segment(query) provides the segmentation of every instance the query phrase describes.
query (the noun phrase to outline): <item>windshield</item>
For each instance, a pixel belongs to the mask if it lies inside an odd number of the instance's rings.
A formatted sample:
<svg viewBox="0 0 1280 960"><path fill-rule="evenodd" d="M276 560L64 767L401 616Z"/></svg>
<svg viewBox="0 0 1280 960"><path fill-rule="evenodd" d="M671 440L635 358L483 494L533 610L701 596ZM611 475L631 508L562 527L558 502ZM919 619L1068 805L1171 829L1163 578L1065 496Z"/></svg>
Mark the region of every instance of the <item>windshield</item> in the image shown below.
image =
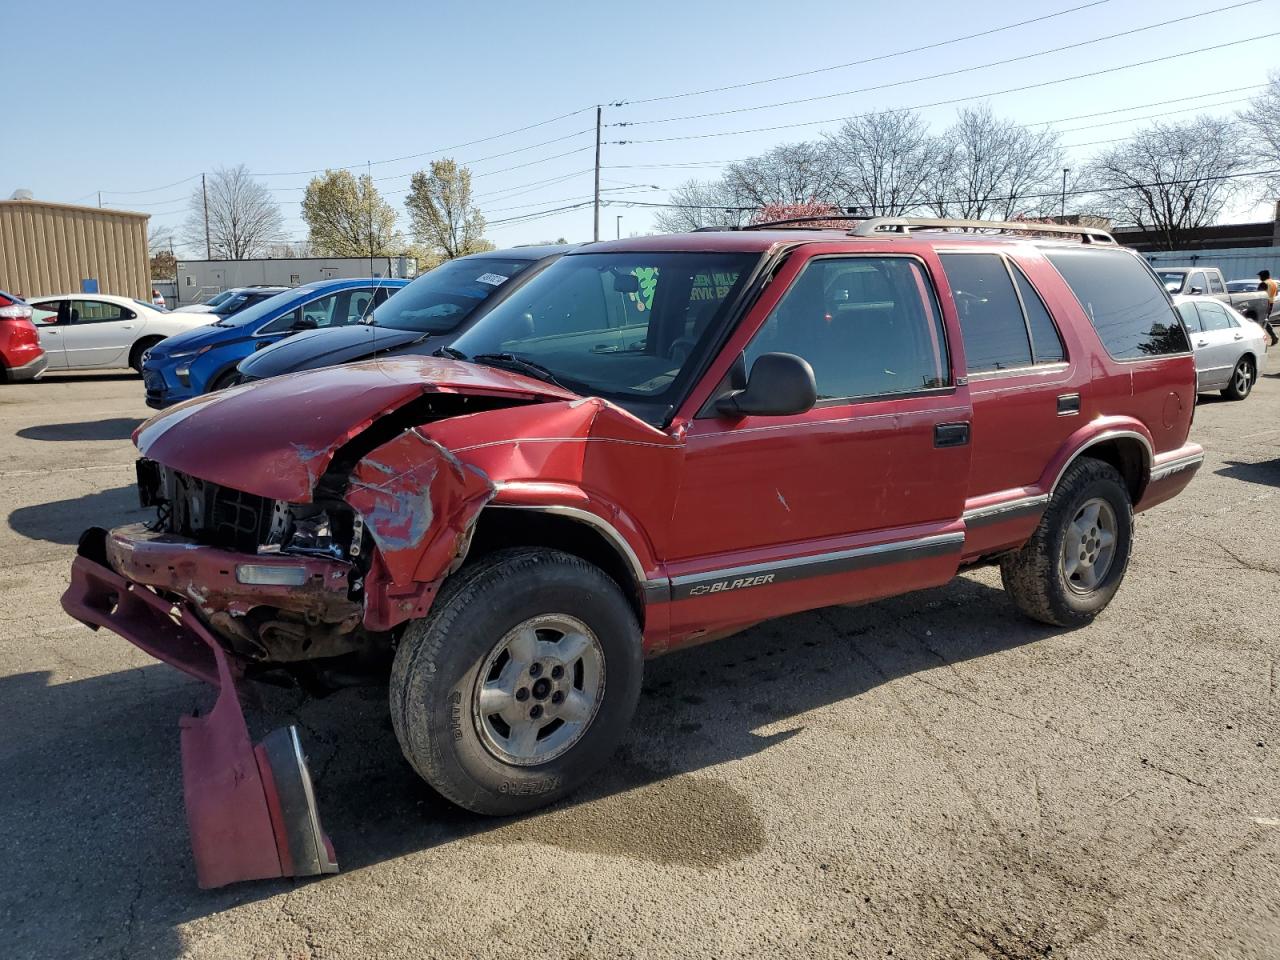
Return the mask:
<svg viewBox="0 0 1280 960"><path fill-rule="evenodd" d="M1238 280L1236 281L1229 281L1226 285L1228 292L1236 293L1257 291L1259 287L1259 282L1252 280Z"/></svg>
<svg viewBox="0 0 1280 960"><path fill-rule="evenodd" d="M226 327L241 326L269 318L274 312L291 304L299 298L303 288L295 288L260 300L250 306L245 307L243 300L256 295L249 293L240 293L225 302L213 312L220 317L214 325Z"/></svg>
<svg viewBox="0 0 1280 960"><path fill-rule="evenodd" d="M416 279L375 311L370 321L379 326L428 333L444 333L453 330L485 300L514 277L529 267L534 261L496 258L467 258L447 262Z"/></svg>
<svg viewBox="0 0 1280 960"><path fill-rule="evenodd" d="M468 357L486 354L509 354L540 365L576 392L610 398L650 422L660 421L682 387L681 372L697 368L690 360L703 354L725 310L749 274L759 254L687 253L603 253L564 256L496 306L453 344Z"/></svg>
<svg viewBox="0 0 1280 960"><path fill-rule="evenodd" d="M1187 274L1183 272L1173 271L1157 272L1157 275L1169 293L1180 293L1185 282Z"/></svg>
<svg viewBox="0 0 1280 960"><path fill-rule="evenodd" d="M228 289L217 294L204 303L206 306L215 307L221 304L238 292L234 289Z"/></svg>

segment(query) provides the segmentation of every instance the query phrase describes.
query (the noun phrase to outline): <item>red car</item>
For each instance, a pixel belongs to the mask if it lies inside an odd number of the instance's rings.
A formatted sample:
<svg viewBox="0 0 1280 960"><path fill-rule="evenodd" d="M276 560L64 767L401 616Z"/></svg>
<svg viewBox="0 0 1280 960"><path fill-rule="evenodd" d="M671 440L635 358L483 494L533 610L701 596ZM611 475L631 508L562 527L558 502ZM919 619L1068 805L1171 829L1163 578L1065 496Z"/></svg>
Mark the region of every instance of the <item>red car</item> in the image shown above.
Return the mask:
<svg viewBox="0 0 1280 960"><path fill-rule="evenodd" d="M33 310L21 298L0 290L0 382L17 382L37 379L46 369L47 358L39 340L39 335L31 319Z"/></svg>
<svg viewBox="0 0 1280 960"><path fill-rule="evenodd" d="M152 525L85 532L63 605L76 619L108 629L221 690L211 714L183 720L184 779L200 883L337 869L321 829L297 734L289 727L253 748L234 690L244 680L286 676L313 690L364 672L389 678L391 719L405 755L433 789L460 806L484 814L516 814L565 796L608 759L624 734L638 698L644 659L794 612L942 585L967 566L998 563L1012 601L1029 616L1058 626L1087 624L1119 589L1132 548L1133 516L1181 492L1203 461L1202 448L1188 441L1197 383L1186 332L1163 287L1143 260L1092 228L873 219L845 229L757 229L629 239L577 248L497 305L436 358L401 358L285 376L196 399L161 413L136 431L140 496L158 512Z"/></svg>

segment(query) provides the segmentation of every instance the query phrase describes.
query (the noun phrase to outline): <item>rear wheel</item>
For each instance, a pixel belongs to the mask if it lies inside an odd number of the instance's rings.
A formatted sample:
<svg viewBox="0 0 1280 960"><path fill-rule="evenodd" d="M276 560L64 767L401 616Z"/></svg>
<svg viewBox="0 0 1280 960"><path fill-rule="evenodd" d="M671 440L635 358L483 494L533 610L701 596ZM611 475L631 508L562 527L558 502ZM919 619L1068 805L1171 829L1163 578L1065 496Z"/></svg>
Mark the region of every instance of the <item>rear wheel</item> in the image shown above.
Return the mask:
<svg viewBox="0 0 1280 960"><path fill-rule="evenodd" d="M1034 535L1022 549L1001 559L1002 582L1015 604L1025 615L1061 627L1087 624L1110 602L1124 577L1130 553L1134 514L1126 485L1113 466L1089 457L1080 457L1067 469Z"/></svg>
<svg viewBox="0 0 1280 960"><path fill-rule="evenodd" d="M1228 386L1221 391L1221 395L1231 400L1243 400L1251 393L1252 387L1256 379L1256 370L1251 357L1245 356L1240 359L1235 368Z"/></svg>
<svg viewBox="0 0 1280 960"><path fill-rule="evenodd" d="M616 583L599 569L574 556L547 549L520 549L497 552L458 572L445 584L428 617L410 624L398 648L391 676L390 702L393 725L405 756L428 784L447 799L472 812L497 815L517 814L550 803L575 789L609 758L625 733L637 703L642 672L640 632L634 613Z"/></svg>

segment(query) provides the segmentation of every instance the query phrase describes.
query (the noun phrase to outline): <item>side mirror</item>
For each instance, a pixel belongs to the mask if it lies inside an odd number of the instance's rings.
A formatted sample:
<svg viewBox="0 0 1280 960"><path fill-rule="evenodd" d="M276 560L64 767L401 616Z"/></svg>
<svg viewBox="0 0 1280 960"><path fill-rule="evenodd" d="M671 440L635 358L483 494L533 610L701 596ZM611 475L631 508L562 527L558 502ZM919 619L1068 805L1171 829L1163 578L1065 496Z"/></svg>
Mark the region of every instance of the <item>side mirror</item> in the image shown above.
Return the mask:
<svg viewBox="0 0 1280 960"><path fill-rule="evenodd" d="M1199 287L1191 287L1189 293L1192 295L1202 295L1204 291Z"/></svg>
<svg viewBox="0 0 1280 960"><path fill-rule="evenodd" d="M730 392L716 401L716 409L719 414L730 417L759 416L783 416L804 413L813 408L817 398L815 375L809 363L796 355L785 353L768 353L758 357L752 366L745 389Z"/></svg>
<svg viewBox="0 0 1280 960"><path fill-rule="evenodd" d="M294 332L298 332L306 330L313 330L318 328L318 324L314 319L303 317L292 324L289 329Z"/></svg>

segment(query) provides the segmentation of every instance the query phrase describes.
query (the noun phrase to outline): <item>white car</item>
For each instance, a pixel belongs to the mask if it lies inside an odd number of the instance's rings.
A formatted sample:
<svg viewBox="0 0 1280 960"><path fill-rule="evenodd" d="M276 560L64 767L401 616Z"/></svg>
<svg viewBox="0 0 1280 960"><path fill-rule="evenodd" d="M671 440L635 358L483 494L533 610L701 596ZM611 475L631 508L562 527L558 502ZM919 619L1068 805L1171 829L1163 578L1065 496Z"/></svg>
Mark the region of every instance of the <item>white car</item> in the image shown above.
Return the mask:
<svg viewBox="0 0 1280 960"><path fill-rule="evenodd" d="M207 314L179 314L160 311L144 301L117 296L93 294L69 294L49 297L35 297L27 301L32 309L32 319L48 359L48 370L131 368L140 371L143 353L164 338L208 324L218 318Z"/></svg>
<svg viewBox="0 0 1280 960"><path fill-rule="evenodd" d="M1215 298L1208 296L1178 296L1173 298L1190 338L1196 362L1198 392L1220 391L1224 397L1234 400L1244 400L1266 366L1266 352L1269 340L1261 326Z"/></svg>

